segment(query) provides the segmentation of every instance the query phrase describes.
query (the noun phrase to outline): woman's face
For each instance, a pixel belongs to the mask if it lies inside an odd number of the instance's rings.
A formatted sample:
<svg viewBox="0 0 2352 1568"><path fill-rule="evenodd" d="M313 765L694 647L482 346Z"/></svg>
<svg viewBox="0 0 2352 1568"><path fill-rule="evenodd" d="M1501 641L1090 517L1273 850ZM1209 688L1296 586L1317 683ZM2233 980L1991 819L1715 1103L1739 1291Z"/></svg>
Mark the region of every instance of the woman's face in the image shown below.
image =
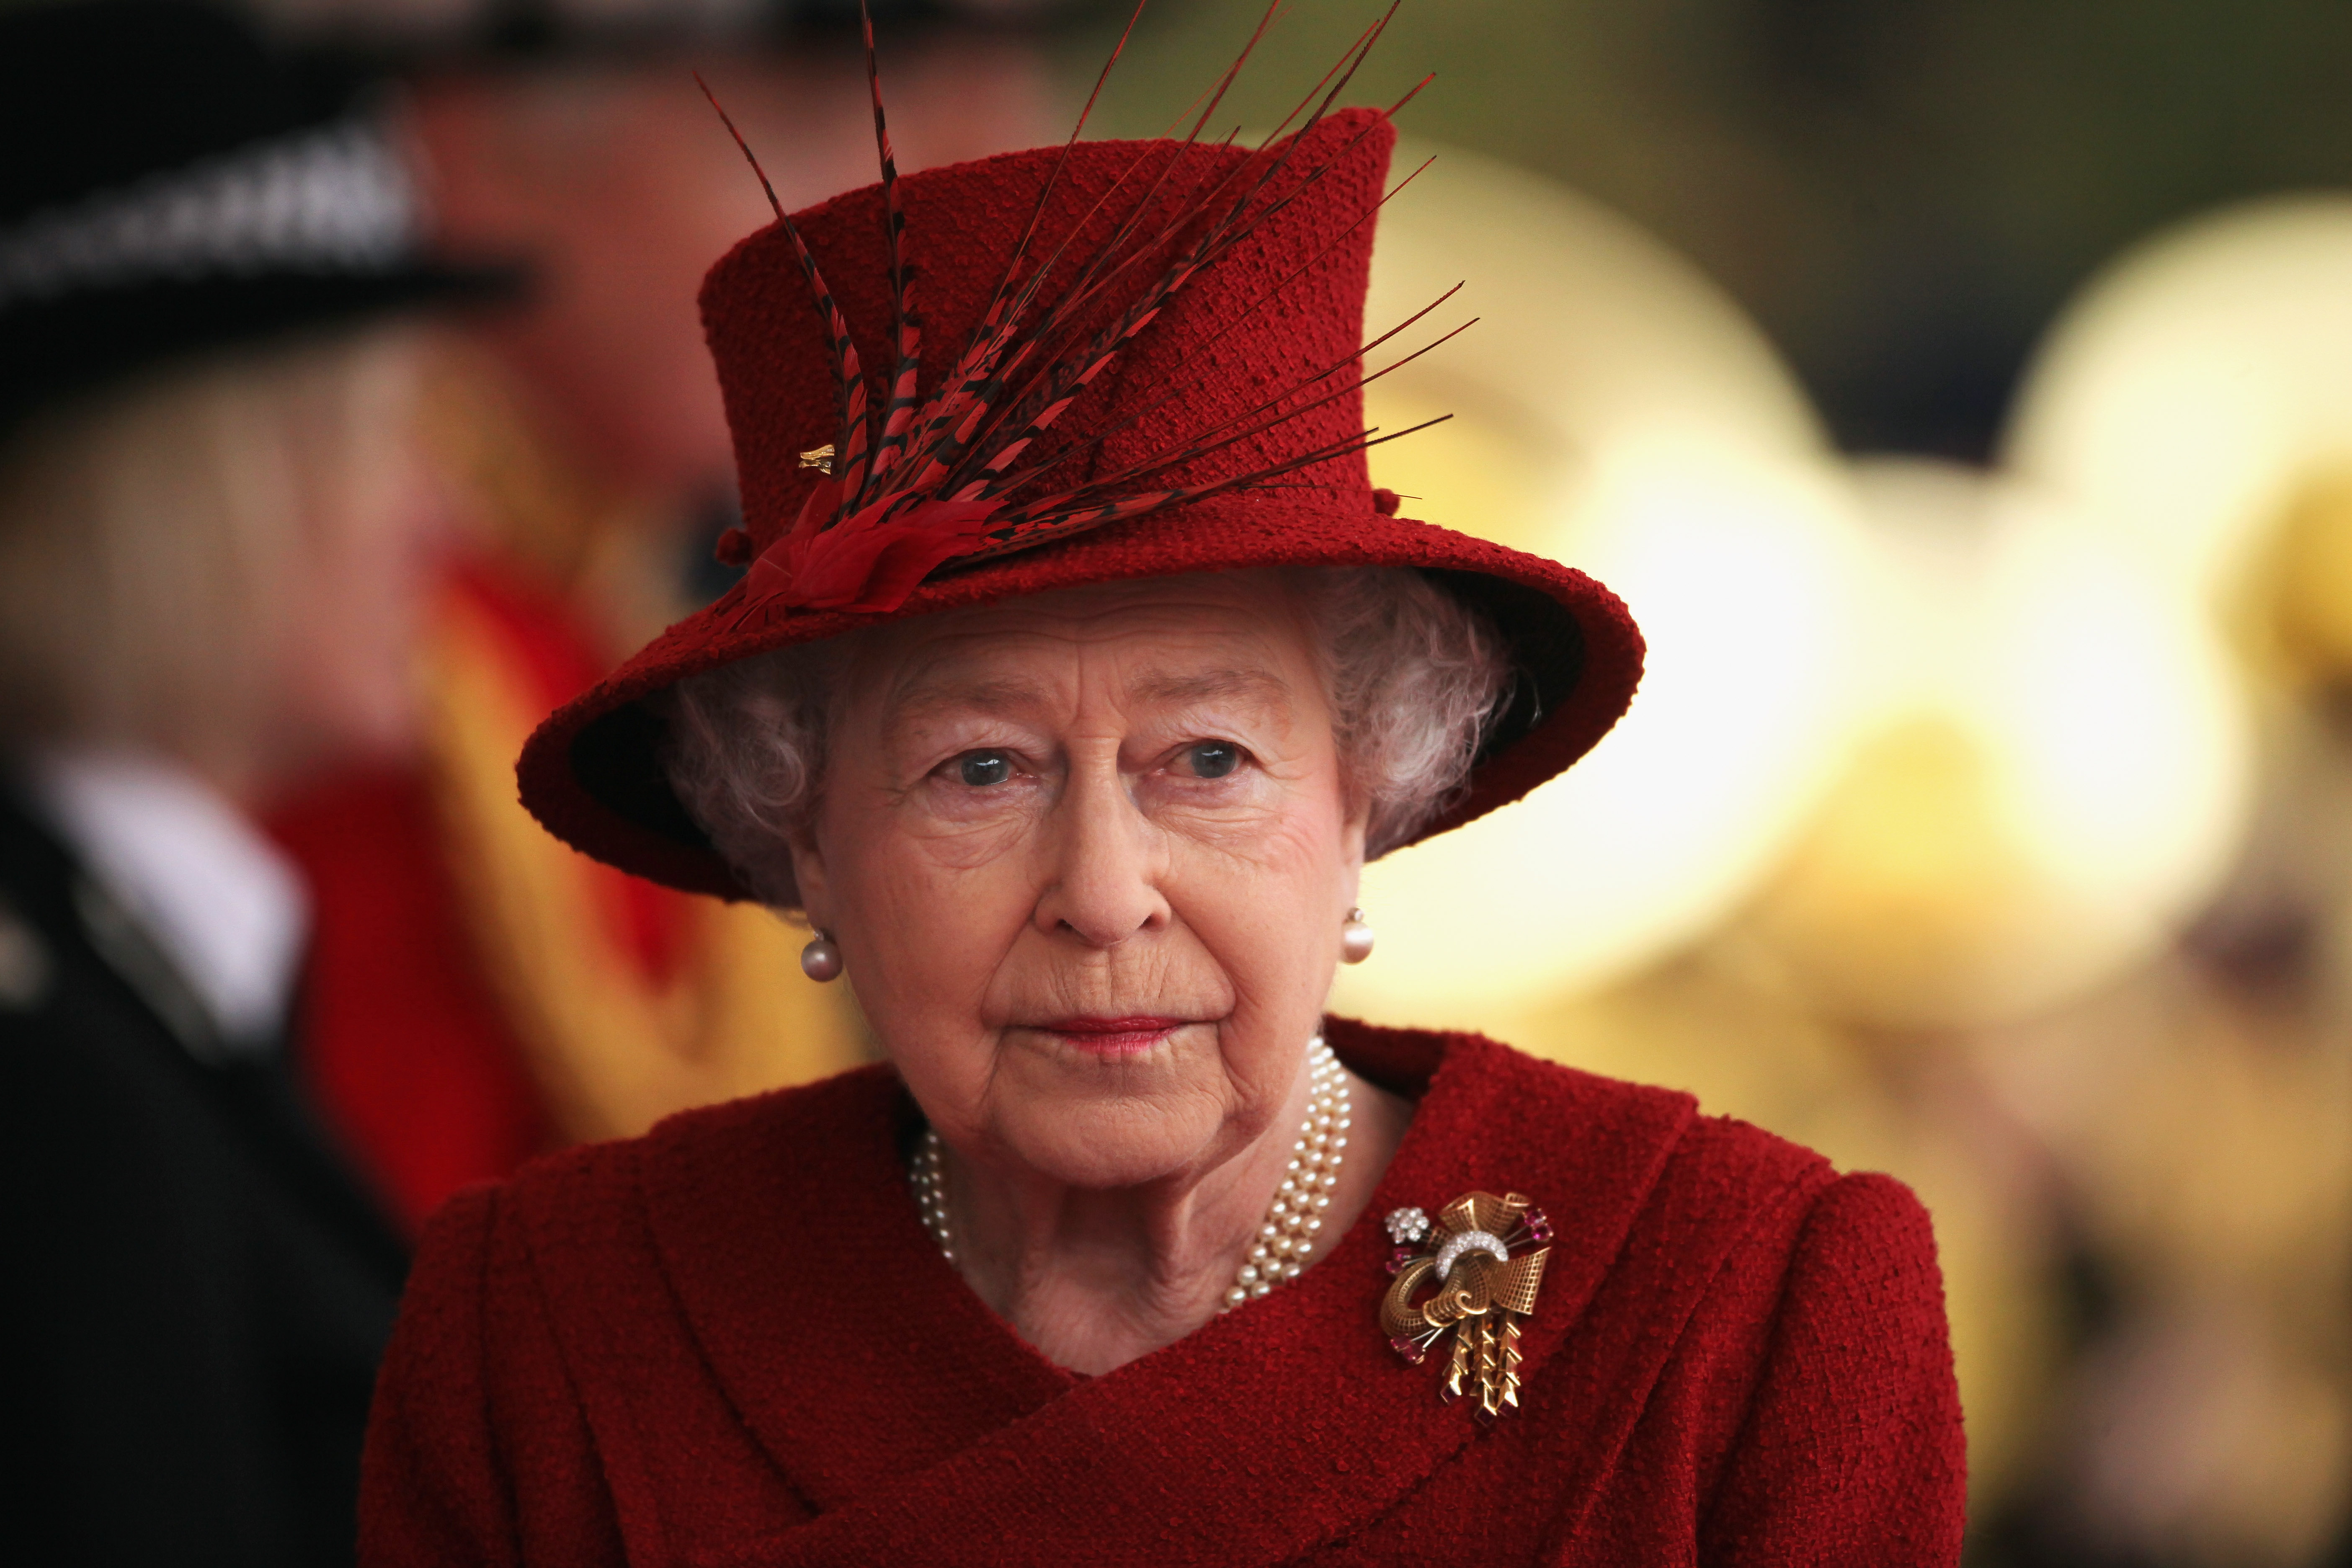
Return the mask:
<svg viewBox="0 0 2352 1568"><path fill-rule="evenodd" d="M417 402L426 364L427 341L395 328L354 349L332 389L341 405L320 408L320 448L335 460L311 475L303 530L289 545L290 574L301 590L288 595L284 645L277 649L278 683L270 768L281 775L365 757L403 754L415 742L418 721L417 665L430 600L455 538L446 500L428 469L416 434Z"/></svg>
<svg viewBox="0 0 2352 1568"><path fill-rule="evenodd" d="M883 627L852 647L832 702L827 773L814 822L793 848L810 919L835 936L869 1021L940 1135L971 1158L1086 1187L1124 1186L1208 1170L1249 1144L1282 1109L1327 996L1361 863L1362 822L1349 804L1306 615L1276 577L1244 574L1103 585Z"/></svg>

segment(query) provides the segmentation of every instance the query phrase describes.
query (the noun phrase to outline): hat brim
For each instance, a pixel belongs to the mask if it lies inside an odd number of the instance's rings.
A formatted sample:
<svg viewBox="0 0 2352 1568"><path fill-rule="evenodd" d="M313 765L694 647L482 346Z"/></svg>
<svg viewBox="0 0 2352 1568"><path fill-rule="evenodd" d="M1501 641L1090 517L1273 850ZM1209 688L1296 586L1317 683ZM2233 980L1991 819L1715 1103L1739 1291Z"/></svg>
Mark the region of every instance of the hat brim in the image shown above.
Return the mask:
<svg viewBox="0 0 2352 1568"><path fill-rule="evenodd" d="M505 302L521 295L528 278L520 266L446 264L420 260L373 271L288 271L165 280L74 293L0 314L0 432L42 408L174 362L286 337L419 311Z"/></svg>
<svg viewBox="0 0 2352 1568"><path fill-rule="evenodd" d="M1644 644L1625 605L1597 581L1561 564L1412 519L1294 508L1250 497L1220 498L938 578L919 587L892 616L796 609L745 612L740 586L670 629L596 687L552 714L529 740L517 766L522 802L553 835L590 856L660 884L732 900L751 899L672 793L662 764L663 722L644 700L686 678L761 652L815 642L889 619L992 604L1092 584L1202 573L1286 567L1390 566L1417 570L1493 618L1520 675L1486 742L1465 792L1416 835L1413 843L1475 819L1523 795L1584 756L1627 709L1641 675Z"/></svg>

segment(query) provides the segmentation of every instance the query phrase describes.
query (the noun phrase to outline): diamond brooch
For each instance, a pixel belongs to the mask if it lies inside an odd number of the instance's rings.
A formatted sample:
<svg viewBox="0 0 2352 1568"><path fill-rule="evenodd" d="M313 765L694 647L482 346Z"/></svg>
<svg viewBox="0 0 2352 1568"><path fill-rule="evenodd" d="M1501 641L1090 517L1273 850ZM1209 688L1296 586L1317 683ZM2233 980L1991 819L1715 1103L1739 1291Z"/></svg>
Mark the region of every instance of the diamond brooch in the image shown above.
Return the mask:
<svg viewBox="0 0 2352 1568"><path fill-rule="evenodd" d="M1419 1207L1397 1208L1384 1221L1394 1247L1388 1266L1394 1278L1380 1306L1381 1326L1402 1358L1418 1365L1450 1333L1453 1338L1439 1391L1446 1404L1471 1396L1474 1413L1486 1422L1518 1406L1519 1321L1534 1310L1552 1235L1547 1217L1525 1195L1514 1193L1499 1196L1481 1191L1461 1196L1442 1209L1434 1225Z"/></svg>

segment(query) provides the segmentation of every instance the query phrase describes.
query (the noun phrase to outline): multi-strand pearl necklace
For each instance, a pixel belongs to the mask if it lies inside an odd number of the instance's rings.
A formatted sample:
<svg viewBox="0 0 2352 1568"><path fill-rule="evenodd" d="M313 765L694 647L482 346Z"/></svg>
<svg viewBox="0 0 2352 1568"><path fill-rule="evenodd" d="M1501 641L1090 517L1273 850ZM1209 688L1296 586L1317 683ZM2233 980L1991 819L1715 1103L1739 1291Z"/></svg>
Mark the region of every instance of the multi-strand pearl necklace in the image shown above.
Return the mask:
<svg viewBox="0 0 2352 1568"><path fill-rule="evenodd" d="M1351 1124L1351 1093L1347 1073L1319 1035L1308 1047L1309 1104L1284 1175L1247 1259L1223 1298L1228 1310L1298 1275L1311 1258L1338 1182ZM913 1163L912 1185L924 1225L950 1265L957 1260L946 1203L942 1146L935 1131L925 1131Z"/></svg>

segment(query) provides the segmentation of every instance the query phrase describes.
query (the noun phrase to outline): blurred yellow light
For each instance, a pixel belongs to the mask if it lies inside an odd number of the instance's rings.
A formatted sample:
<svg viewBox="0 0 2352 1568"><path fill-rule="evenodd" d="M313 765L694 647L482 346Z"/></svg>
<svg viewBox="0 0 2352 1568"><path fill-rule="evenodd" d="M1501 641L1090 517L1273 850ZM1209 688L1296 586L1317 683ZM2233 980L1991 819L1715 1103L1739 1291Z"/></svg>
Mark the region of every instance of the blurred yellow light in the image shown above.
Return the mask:
<svg viewBox="0 0 2352 1568"><path fill-rule="evenodd" d="M2271 548L2260 557L2232 617L2242 651L2265 673L2297 686L2344 686L2352 682L2352 471L2340 468L2316 472L2285 508L2276 525Z"/></svg>
<svg viewBox="0 0 2352 1568"><path fill-rule="evenodd" d="M2013 413L2005 458L2011 470L2074 499L2167 574L2218 600L2235 591L2272 523L2315 469L2340 467L2352 453L2352 196L2278 197L2230 209L2159 237L2127 255L2088 288L2046 339Z"/></svg>
<svg viewBox="0 0 2352 1568"><path fill-rule="evenodd" d="M1539 179L1449 152L1382 215L1370 319L1377 331L1467 277L1459 313L1482 317L1472 332L1372 388L1370 422L1391 429L1451 407L1455 422L1374 451L1375 480L1412 496L1411 514L1556 557L1590 571L1625 597L1651 641L1650 667L1632 712L1592 757L1516 806L1367 869L1363 900L1381 931L1383 961L1347 973L1337 1005L1374 1017L1478 1022L1636 966L1717 923L1764 874L1841 765L1853 701L1864 571L1858 529L1806 403L1753 326L1685 263L1626 223Z"/></svg>
<svg viewBox="0 0 2352 1568"><path fill-rule="evenodd" d="M2242 832L2250 780L2249 724L2222 647L2195 604L2099 529L2021 485L1950 466L1906 459L1862 464L1857 478L1884 549L1871 739L1816 822L1747 920L1820 1003L1846 1016L1893 1026L1969 1024L2018 1016L2076 994L2167 942L2221 883Z"/></svg>
<svg viewBox="0 0 2352 1568"><path fill-rule="evenodd" d="M1628 220L1549 180L1467 153L1409 142L1399 145L1393 167L1408 172L1434 153L1435 163L1388 203L1380 215L1366 321L1370 332L1386 331L1459 283L1461 291L1418 327L1372 353L1373 370L1473 316L1479 323L1397 375L1375 384L1374 396L1406 386L1427 391L1466 423L1493 427L1544 451L1549 461L1574 464L1648 431L1666 431L1731 448L1780 455L1824 452L1822 432L1808 401L1768 341L1733 301L1693 265ZM1375 450L1376 467L1418 447L1444 445L1450 434L1443 427Z"/></svg>

